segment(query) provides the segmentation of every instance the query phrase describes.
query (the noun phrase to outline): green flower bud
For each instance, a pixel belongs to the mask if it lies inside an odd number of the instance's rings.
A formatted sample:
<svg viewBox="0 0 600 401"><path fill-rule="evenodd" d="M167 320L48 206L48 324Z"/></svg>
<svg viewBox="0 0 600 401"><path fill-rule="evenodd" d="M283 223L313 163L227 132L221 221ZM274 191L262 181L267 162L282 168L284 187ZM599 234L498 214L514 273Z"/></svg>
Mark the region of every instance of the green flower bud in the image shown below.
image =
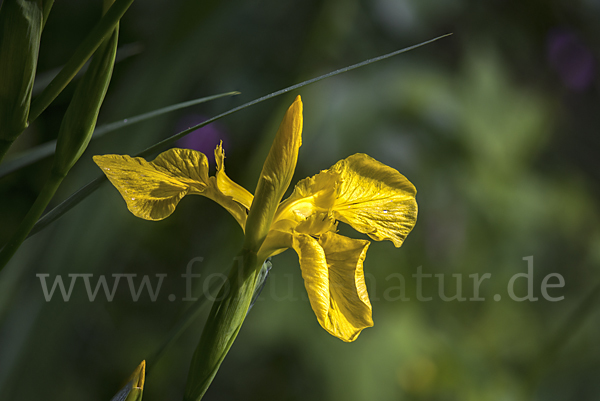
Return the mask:
<svg viewBox="0 0 600 401"><path fill-rule="evenodd" d="M0 161L13 141L24 131L27 126L31 97L36 70L42 25L43 13L41 0L4 0L0 8Z"/></svg>
<svg viewBox="0 0 600 401"><path fill-rule="evenodd" d="M142 401L143 390L145 381L145 361L143 361L136 369L129 378L126 385L110 400L112 401Z"/></svg>
<svg viewBox="0 0 600 401"><path fill-rule="evenodd" d="M61 124L57 141L53 172L65 176L86 149L95 128L99 111L104 99L112 74L116 53L118 38L118 24L111 35L102 43L94 55L87 70L78 85Z"/></svg>

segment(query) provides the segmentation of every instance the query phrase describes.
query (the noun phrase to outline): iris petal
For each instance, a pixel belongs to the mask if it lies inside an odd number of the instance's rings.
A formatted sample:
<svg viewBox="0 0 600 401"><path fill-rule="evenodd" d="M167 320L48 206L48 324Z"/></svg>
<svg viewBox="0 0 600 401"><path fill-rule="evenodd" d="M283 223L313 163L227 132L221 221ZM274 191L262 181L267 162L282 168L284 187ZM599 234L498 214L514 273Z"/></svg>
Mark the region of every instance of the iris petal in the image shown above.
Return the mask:
<svg viewBox="0 0 600 401"><path fill-rule="evenodd" d="M340 174L340 182L337 196L333 210L335 218L348 224L358 231L366 234L375 240L390 240L399 248L416 223L417 215L416 190L412 183L396 170L379 162L365 154L355 154L335 164L330 171Z"/></svg>
<svg viewBox="0 0 600 401"><path fill-rule="evenodd" d="M275 222L282 220L291 220L300 223L313 214L327 212L333 207L336 199L338 183L340 181L339 174L327 171L324 171L312 177L301 180L295 187L292 195L280 204L275 217Z"/></svg>
<svg viewBox="0 0 600 401"><path fill-rule="evenodd" d="M298 254L303 277L311 306L316 315L319 322L326 331L346 342L354 341L363 329L373 325L371 313L372 309L368 297L363 270L363 263L369 243L368 241L351 239L334 233L329 232L320 236L318 240L308 235L302 234L293 235L293 247Z"/></svg>
<svg viewBox="0 0 600 401"><path fill-rule="evenodd" d="M196 151L184 149L171 149L162 153L153 162L148 162L142 158L135 158L125 155L114 155L94 156L94 160L121 194L126 202L129 210L136 216L148 220L161 220L172 214L180 200L187 194L197 194L205 196L215 201L228 210L244 229L246 218L246 209L230 197L221 193L217 187L215 177L208 177L208 162L205 155Z"/></svg>

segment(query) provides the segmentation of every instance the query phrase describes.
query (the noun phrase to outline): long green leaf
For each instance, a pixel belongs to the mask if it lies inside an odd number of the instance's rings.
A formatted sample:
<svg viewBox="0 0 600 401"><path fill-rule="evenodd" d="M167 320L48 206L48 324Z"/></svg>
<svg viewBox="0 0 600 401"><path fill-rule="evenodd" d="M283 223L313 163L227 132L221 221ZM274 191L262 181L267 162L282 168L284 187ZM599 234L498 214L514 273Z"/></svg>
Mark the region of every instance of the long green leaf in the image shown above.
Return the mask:
<svg viewBox="0 0 600 401"><path fill-rule="evenodd" d="M29 121L30 123L36 119L52 102L62 91L106 38L111 35L115 26L133 2L135 0L116 0L114 3L84 40L60 72L37 98L32 102L29 114Z"/></svg>
<svg viewBox="0 0 600 401"><path fill-rule="evenodd" d="M227 96L232 96L240 94L240 92L234 91L196 99L169 106L149 112L97 127L93 135L92 140L96 139L121 128L172 112L181 109ZM7 161L0 166L0 178L10 174L17 170L27 166L54 154L56 145L56 139L37 146L23 153L22 155L15 159Z"/></svg>
<svg viewBox="0 0 600 401"><path fill-rule="evenodd" d="M436 41L452 34L446 34L424 42L381 56L364 61L320 76L291 86L259 98L227 111L188 129L180 132L140 152L135 156L145 157L163 149L178 139L208 124L253 105L286 93L291 91L336 75L353 70L357 68L401 54ZM97 178L80 189L63 202L53 209L40 219L30 234L30 236L40 231L59 218L86 197L95 191L106 179L104 175Z"/></svg>

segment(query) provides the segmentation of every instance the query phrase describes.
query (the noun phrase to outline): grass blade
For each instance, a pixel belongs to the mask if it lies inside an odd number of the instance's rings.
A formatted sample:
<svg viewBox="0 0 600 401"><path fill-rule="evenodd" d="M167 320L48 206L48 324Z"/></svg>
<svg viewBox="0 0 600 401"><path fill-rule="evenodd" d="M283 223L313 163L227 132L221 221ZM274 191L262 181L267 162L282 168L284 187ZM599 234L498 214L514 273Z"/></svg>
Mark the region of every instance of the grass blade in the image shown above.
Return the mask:
<svg viewBox="0 0 600 401"><path fill-rule="evenodd" d="M229 115L253 105L286 93L291 91L336 75L353 70L360 67L398 55L431 43L451 35L452 34L446 34L421 43L349 66L291 86L264 96L227 111L188 129L180 132L152 146L137 154L136 156L145 157L154 153L166 147L178 139L204 126ZM40 231L59 218L69 210L95 191L106 179L104 174L80 189L63 202L49 212L41 218L30 233L30 236Z"/></svg>
<svg viewBox="0 0 600 401"><path fill-rule="evenodd" d="M45 228L68 211L74 207L100 187L100 186L106 179L104 175L93 180L75 192L71 196L40 218L29 233L28 238L34 235Z"/></svg>
<svg viewBox="0 0 600 401"><path fill-rule="evenodd" d="M234 91L191 100L169 106L139 115L97 127L93 135L92 140L129 125L148 120L168 113L174 111L227 96L232 96L240 94L240 92ZM56 145L56 139L37 146L25 152L19 157L15 159L7 161L0 166L0 179L21 168L25 167L53 154L54 154Z"/></svg>
<svg viewBox="0 0 600 401"><path fill-rule="evenodd" d="M41 73L36 74L32 95L35 96L39 95L56 77L65 66L61 66ZM143 46L139 43L136 42L119 47L115 63L117 63L139 54L142 52ZM75 78L76 78L82 74L87 70L88 62L77 72Z"/></svg>
<svg viewBox="0 0 600 401"><path fill-rule="evenodd" d="M253 100L216 116L190 128L163 140L137 154L136 156L145 157L163 149L172 143L195 130L227 116L251 106L300 88L325 79L392 57L426 45L451 35L453 34L449 33L424 42L389 53L378 57L372 58L356 64L336 70L318 77L307 80Z"/></svg>

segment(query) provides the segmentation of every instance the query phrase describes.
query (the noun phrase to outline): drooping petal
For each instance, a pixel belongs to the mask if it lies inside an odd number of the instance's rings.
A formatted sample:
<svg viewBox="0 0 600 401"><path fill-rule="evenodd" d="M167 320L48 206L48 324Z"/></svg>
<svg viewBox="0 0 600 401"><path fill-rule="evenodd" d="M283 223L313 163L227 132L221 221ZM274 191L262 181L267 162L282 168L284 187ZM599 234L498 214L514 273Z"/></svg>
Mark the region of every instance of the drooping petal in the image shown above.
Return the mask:
<svg viewBox="0 0 600 401"><path fill-rule="evenodd" d="M258 251L262 243L265 239L271 226L275 213L283 195L290 184L297 162L298 152L302 142L301 138L303 121L301 100L299 95L286 113L277 133L269 153L266 159L256 188L255 195L248 217L244 246L245 249Z"/></svg>
<svg viewBox="0 0 600 401"><path fill-rule="evenodd" d="M354 341L363 329L373 325L371 313L372 309L368 297L363 270L363 263L369 243L368 241L351 239L334 233L329 232L320 236L319 241L306 234L297 234L292 237L292 244L299 256L302 274L308 294L311 306L321 326L331 334L347 342Z"/></svg>
<svg viewBox="0 0 600 401"><path fill-rule="evenodd" d="M253 200L253 195L244 188L229 178L226 174L224 164L225 155L222 146L222 141L215 150L215 158L217 167L216 178L217 186L220 192L227 196L229 196L234 200L242 205L249 210Z"/></svg>
<svg viewBox="0 0 600 401"><path fill-rule="evenodd" d="M136 216L148 220L161 220L172 214L180 200L187 194L197 194L209 197L220 204L229 211L243 228L245 223L246 215L246 209L229 197L221 194L217 187L214 177L208 178L208 162L205 155L196 151L184 149L171 149L160 154L154 161L150 162L138 157L134 158L126 155L114 155L94 156L94 160L121 194L126 202L129 210Z"/></svg>
<svg viewBox="0 0 600 401"><path fill-rule="evenodd" d="M339 174L340 180L337 197L333 211L336 218L350 225L358 231L366 234L375 240L391 240L396 247L400 247L406 237L415 225L417 217L416 189L412 183L396 170L379 162L365 154L355 154L337 163L329 170Z"/></svg>

